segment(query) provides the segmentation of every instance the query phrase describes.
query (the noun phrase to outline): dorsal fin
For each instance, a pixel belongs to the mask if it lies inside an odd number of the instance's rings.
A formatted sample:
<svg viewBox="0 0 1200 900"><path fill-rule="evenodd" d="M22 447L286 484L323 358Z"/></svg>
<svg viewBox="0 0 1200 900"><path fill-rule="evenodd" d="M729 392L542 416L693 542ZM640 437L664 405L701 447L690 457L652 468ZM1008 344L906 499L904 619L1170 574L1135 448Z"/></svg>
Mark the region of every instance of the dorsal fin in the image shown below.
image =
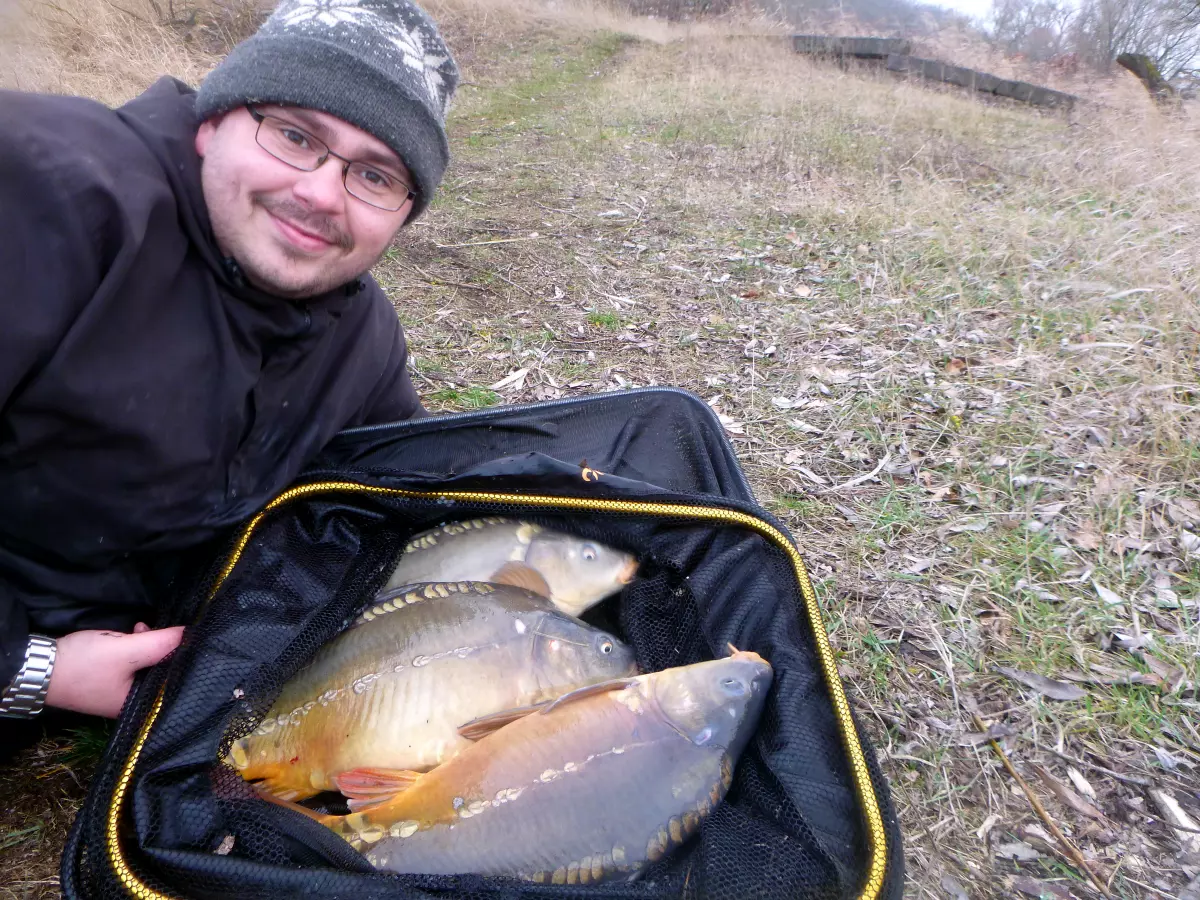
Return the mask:
<svg viewBox="0 0 1200 900"><path fill-rule="evenodd" d="M477 741L507 725L541 709L548 705L550 701L546 701L542 703L508 709L473 719L458 728L458 732L460 736L469 740Z"/></svg>
<svg viewBox="0 0 1200 900"><path fill-rule="evenodd" d="M559 707L594 695L606 693L622 689L633 685L638 682L637 676L614 679L578 688L562 695L543 707L540 711L544 714Z"/></svg>
<svg viewBox="0 0 1200 900"><path fill-rule="evenodd" d="M543 575L535 569L522 562L510 561L501 566L491 577L490 581L494 583L510 585L528 590L550 600L552 593L551 589Z"/></svg>

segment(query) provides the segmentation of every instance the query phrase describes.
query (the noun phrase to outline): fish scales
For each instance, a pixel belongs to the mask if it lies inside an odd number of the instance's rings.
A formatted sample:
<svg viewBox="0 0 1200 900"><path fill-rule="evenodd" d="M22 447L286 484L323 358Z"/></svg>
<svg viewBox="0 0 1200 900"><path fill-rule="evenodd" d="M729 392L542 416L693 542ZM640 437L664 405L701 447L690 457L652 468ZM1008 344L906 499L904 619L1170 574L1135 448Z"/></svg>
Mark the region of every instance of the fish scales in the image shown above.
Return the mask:
<svg viewBox="0 0 1200 900"><path fill-rule="evenodd" d="M385 588L393 588L415 583L448 580L484 581L505 563L514 560L514 551L527 546L535 526L525 526L513 520L493 518L486 520L471 520L467 523L451 523L426 533L425 540L411 542L406 546L396 569ZM448 577L443 574L450 566L472 574ZM485 527L462 527L477 521ZM471 554L464 558L463 550L469 544ZM517 559L525 557L522 552Z"/></svg>
<svg viewBox="0 0 1200 900"><path fill-rule="evenodd" d="M246 780L259 780L284 799L300 799L334 787L337 775L359 768L423 770L435 765L469 743L454 730L462 722L503 709L539 702L582 685L633 673L632 652L609 636L557 612L546 600L516 587L482 585L479 590L454 590L432 602L419 602L420 591L410 592L414 600L397 611L359 622L328 644L284 689L265 720L278 722L264 734L262 728L237 743L231 756ZM592 653L591 645L609 644L610 654ZM556 642L559 632L568 639Z"/></svg>
<svg viewBox="0 0 1200 900"><path fill-rule="evenodd" d="M413 538L406 546L393 572L378 597L382 599L412 583L456 581L496 582L519 585L543 593L562 611L576 616L605 597L616 592L633 578L638 562L632 555L602 544L526 522L499 517L449 523Z"/></svg>
<svg viewBox="0 0 1200 900"><path fill-rule="evenodd" d="M393 818L426 823L406 837L385 836L366 843L367 858L378 867L402 872L508 874L555 883L586 883L613 876L628 877L687 838L728 787L722 777L725 754L720 746L699 746L681 734L647 702L622 702L621 691L565 705L553 715L531 715L485 741L509 736L511 741L495 743L485 768L474 768L465 755L424 776L416 787L380 807L365 811L362 824L373 832ZM482 755L482 743L473 752Z"/></svg>

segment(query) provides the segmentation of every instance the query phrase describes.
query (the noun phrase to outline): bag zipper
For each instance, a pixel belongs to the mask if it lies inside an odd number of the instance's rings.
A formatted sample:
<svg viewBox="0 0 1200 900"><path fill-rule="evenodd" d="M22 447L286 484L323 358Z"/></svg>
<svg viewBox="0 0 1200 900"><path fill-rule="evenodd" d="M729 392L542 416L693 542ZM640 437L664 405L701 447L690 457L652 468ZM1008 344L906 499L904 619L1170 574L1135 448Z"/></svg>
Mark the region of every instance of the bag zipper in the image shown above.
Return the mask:
<svg viewBox="0 0 1200 900"><path fill-rule="evenodd" d="M877 900L882 890L887 856L886 833L863 748L859 741L814 590L801 555L782 531L759 517L732 509L672 503L563 496L510 494L498 492L446 491L425 492L374 486L348 481L329 481L301 485L283 492L254 516L244 528L204 601L211 601L235 567L255 531L268 515L295 500L317 494L336 492L361 493L415 500L503 505L545 509L584 511L689 519L746 527L775 544L790 558L803 598L805 612L846 755L855 791L864 815L868 847L867 877L858 900ZM163 704L167 682L163 683L132 748L113 792L106 823L106 850L111 866L124 887L139 900L175 900L169 895L156 891L136 876L125 858L120 839L121 812L137 762Z"/></svg>

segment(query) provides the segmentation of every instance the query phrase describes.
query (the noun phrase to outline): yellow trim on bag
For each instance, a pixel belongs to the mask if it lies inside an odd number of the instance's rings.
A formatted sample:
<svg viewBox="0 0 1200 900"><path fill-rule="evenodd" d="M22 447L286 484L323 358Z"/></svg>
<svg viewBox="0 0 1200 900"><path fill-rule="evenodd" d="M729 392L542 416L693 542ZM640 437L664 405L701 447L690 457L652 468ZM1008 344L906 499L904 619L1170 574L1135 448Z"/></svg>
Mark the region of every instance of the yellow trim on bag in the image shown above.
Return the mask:
<svg viewBox="0 0 1200 900"><path fill-rule="evenodd" d="M207 598L211 600L237 564L255 530L269 513L296 499L313 494L338 491L369 493L420 500L440 500L647 515L721 522L745 526L771 541L788 555L800 585L808 621L815 643L825 683L830 693L843 745L849 758L854 787L865 816L869 851L868 874L860 900L876 900L883 888L886 859L886 836L880 807L872 785L862 746L858 739L818 603L802 558L786 535L767 522L745 513L714 507L694 507L683 504L478 492L421 492L364 485L353 482L321 482L295 487L279 495L248 523ZM129 893L141 900L173 900L170 896L156 891L140 880L123 857L119 829L121 812L137 761L163 704L164 684L138 735L114 791L106 827L108 858L117 876Z"/></svg>

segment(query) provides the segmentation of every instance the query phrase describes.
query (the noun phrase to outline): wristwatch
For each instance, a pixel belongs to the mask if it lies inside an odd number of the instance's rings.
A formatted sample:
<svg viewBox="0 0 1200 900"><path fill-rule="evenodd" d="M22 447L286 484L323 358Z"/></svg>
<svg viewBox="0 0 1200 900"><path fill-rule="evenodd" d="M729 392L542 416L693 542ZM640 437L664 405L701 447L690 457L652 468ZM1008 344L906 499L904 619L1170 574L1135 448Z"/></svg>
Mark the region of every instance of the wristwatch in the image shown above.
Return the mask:
<svg viewBox="0 0 1200 900"><path fill-rule="evenodd" d="M56 656L56 643L54 639L38 635L31 635L26 649L25 660L20 670L0 696L0 717L29 719L39 714L44 705Z"/></svg>

